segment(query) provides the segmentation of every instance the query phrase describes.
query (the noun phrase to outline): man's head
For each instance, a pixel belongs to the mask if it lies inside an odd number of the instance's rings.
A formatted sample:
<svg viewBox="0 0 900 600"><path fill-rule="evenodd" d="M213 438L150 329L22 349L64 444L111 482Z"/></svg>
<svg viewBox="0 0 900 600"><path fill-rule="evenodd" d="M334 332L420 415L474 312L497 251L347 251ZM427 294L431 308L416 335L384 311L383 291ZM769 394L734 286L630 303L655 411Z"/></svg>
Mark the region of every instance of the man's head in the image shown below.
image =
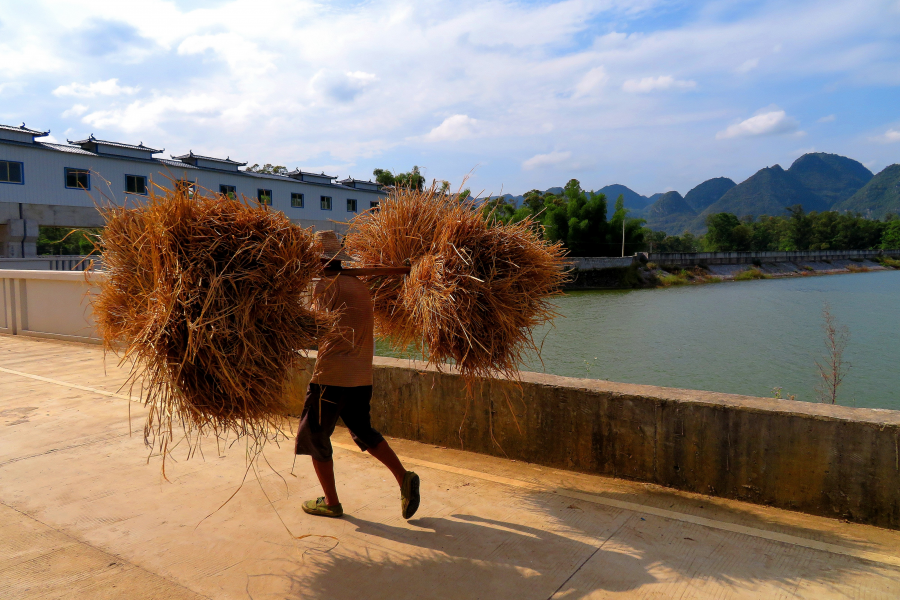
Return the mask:
<svg viewBox="0 0 900 600"><path fill-rule="evenodd" d="M342 261L354 261L355 259L344 251L340 242L335 232L330 230L316 232L315 237L322 250L320 256L324 266L329 269L338 270L342 269Z"/></svg>

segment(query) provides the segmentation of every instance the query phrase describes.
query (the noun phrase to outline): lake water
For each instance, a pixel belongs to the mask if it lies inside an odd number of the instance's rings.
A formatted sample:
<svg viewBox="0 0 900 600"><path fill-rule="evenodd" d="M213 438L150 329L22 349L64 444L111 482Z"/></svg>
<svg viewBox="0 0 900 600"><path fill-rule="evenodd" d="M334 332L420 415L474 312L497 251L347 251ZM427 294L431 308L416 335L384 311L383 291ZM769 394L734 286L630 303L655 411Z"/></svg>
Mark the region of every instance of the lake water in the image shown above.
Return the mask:
<svg viewBox="0 0 900 600"><path fill-rule="evenodd" d="M851 364L839 392L838 403L849 406L900 409L900 271L722 283L661 289L569 292L555 301L561 314L551 326L537 332L535 338L542 347L543 365L535 358L523 369L567 376L772 397L776 387L782 388L782 397L795 396L797 400L815 401L819 379L815 363L826 356L822 309L826 300L839 324L847 326L851 336L843 358ZM388 354L380 344L379 354Z"/></svg>

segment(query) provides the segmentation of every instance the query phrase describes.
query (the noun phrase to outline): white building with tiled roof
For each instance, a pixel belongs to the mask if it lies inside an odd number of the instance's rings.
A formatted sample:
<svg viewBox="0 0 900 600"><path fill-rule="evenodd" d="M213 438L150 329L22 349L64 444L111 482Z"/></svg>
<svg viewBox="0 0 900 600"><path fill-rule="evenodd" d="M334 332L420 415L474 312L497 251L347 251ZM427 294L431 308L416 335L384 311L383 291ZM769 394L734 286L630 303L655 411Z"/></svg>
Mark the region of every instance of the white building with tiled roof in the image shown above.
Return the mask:
<svg viewBox="0 0 900 600"><path fill-rule="evenodd" d="M38 226L96 227L103 224L94 203L113 201L118 204L145 197L153 184L169 188L175 180L214 192L253 198L285 213L292 221L319 229L343 229L342 223L377 204L385 195L376 183L349 178L336 182L337 177L296 170L284 175L263 174L241 170L245 163L226 158L215 158L189 153L167 159L154 157L164 151L139 144L135 145L97 139L92 135L86 139L60 144L39 141L50 132L30 129L23 124L19 127L0 125L0 256L19 257L35 255Z"/></svg>

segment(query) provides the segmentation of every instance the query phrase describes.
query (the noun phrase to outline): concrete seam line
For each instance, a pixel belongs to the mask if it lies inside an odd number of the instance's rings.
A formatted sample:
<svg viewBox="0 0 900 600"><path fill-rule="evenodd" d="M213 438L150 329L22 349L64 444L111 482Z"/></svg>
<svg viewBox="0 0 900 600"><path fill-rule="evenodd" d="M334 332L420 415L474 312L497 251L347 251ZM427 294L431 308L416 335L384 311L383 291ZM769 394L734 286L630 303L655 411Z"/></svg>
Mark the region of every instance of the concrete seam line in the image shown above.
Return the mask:
<svg viewBox="0 0 900 600"><path fill-rule="evenodd" d="M90 392L110 397L118 398L137 402L141 400L139 397L130 396L101 390L94 388L45 377L5 368L0 367L0 372L16 375L36 380Z"/></svg>
<svg viewBox="0 0 900 600"><path fill-rule="evenodd" d="M759 538L861 559L884 564L900 567L900 557L862 550L858 550L824 542L759 529L629 502L611 499L595 495L552 487L433 462L401 456L401 460L416 465L538 492L553 493L562 496L620 509L649 514L665 518ZM123 395L18 371L0 367L0 371L44 382L126 400L139 401L137 397ZM358 447L334 442L334 446L351 451L358 451Z"/></svg>
<svg viewBox="0 0 900 600"><path fill-rule="evenodd" d="M399 455L401 461L433 469L471 477L537 492L550 493L565 497L619 509L632 511L721 530L831 553L870 561L900 567L900 557L863 550L859 550L829 543L712 519L635 503L607 498L602 496L547 486L438 463L431 462ZM340 443L332 442L334 446L350 451L358 451L358 447Z"/></svg>

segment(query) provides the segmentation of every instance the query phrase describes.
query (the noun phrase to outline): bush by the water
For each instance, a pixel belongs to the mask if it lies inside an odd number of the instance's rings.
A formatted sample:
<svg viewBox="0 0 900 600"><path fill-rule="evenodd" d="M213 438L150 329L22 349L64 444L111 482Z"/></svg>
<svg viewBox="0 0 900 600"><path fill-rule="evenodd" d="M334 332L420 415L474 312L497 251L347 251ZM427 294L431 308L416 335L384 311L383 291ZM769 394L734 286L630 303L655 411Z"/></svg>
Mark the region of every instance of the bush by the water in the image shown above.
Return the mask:
<svg viewBox="0 0 900 600"><path fill-rule="evenodd" d="M661 232L646 232L648 242L656 252L785 251L873 249L900 249L900 220L889 214L884 221L865 218L859 214L841 213L831 211L806 213L800 206L790 208L787 216L738 217L729 213L718 213L707 216L707 232L699 237L688 231L679 236L668 236Z"/></svg>

